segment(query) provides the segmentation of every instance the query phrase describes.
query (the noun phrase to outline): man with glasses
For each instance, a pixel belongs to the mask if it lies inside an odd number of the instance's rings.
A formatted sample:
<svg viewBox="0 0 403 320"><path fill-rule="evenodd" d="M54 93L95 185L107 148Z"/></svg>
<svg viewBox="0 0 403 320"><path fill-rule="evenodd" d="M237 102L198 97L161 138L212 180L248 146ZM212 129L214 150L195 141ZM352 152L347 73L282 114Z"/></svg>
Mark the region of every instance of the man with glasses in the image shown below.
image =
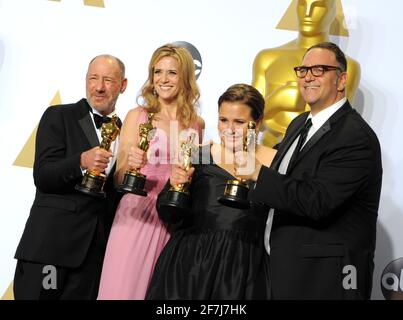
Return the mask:
<svg viewBox="0 0 403 320"><path fill-rule="evenodd" d="M271 257L273 299L369 299L371 294L377 218L382 178L382 170L380 146L376 135L366 122L351 106L346 97L347 65L344 53L334 43L324 42L309 48L303 58L302 65L295 68L300 93L310 108L310 112L303 113L291 122L270 168L259 165L251 178L257 181L251 195L251 201L265 203L271 208L266 228L265 239L266 248Z"/></svg>
<svg viewBox="0 0 403 320"><path fill-rule="evenodd" d="M294 0L297 32L296 38L277 47L263 49L256 55L253 65L252 85L262 93L266 101L264 119L262 124L265 128L262 137L262 143L267 146L275 146L284 138L285 132L292 119L304 112L309 110L309 106L304 102L300 95L295 75L292 68L300 63L306 51L310 46L322 42L329 41L330 35L343 29L336 17L341 9L341 2L333 0ZM356 94L360 79L360 64L351 57L346 56L348 63L348 76L346 92L347 97L351 102Z"/></svg>

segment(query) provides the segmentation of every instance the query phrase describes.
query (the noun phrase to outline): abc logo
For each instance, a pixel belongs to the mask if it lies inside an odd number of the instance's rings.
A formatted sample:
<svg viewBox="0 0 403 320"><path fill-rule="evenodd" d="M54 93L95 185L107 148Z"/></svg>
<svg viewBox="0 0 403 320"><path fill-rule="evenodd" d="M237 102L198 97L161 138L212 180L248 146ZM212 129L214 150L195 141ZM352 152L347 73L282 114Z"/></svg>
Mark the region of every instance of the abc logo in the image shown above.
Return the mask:
<svg viewBox="0 0 403 320"><path fill-rule="evenodd" d="M382 292L386 300L403 300L403 258L398 259L393 261L387 265L382 274L381 280L381 284Z"/></svg>
<svg viewBox="0 0 403 320"><path fill-rule="evenodd" d="M196 79L198 79L201 73L202 69L202 58L197 48L190 43L189 42L181 41L177 41L172 43L176 45L185 48L189 51L193 58L195 65L195 73Z"/></svg>

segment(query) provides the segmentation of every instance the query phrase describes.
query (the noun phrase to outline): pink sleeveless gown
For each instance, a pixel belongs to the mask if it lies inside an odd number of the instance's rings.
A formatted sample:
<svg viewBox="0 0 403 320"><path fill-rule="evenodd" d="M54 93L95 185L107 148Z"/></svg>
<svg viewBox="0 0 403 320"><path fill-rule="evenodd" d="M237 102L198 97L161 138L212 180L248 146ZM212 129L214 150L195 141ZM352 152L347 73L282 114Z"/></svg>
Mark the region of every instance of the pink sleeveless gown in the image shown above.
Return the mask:
<svg viewBox="0 0 403 320"><path fill-rule="evenodd" d="M98 296L98 300L140 300L145 298L146 291L150 281L155 264L161 251L169 239L170 235L166 227L159 218L156 209L157 196L164 186L170 176L171 170L169 159L169 141L163 130L157 130L156 136L150 141L149 150L152 158L146 166L141 169L141 173L145 174L147 179L145 189L148 193L147 198L129 193L123 196L118 207L111 230L105 255ZM147 114L144 110L140 116L140 123L146 122ZM161 160L156 162L154 156Z"/></svg>

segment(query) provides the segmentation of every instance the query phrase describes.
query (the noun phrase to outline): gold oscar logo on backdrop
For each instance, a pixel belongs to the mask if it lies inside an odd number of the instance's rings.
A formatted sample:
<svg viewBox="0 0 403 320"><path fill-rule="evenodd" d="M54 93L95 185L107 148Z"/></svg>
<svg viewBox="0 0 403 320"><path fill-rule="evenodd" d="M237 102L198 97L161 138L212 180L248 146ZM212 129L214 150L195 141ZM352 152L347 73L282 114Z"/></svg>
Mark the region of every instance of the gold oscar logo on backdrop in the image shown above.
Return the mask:
<svg viewBox="0 0 403 320"><path fill-rule="evenodd" d="M33 168L35 149L35 140L38 127L38 124L34 129L24 146L17 157L13 164L15 166L30 168ZM60 93L61 92L57 91L50 103L49 106L56 105L60 105L61 103Z"/></svg>
<svg viewBox="0 0 403 320"><path fill-rule="evenodd" d="M293 68L300 65L306 49L320 42L329 41L329 35L348 36L341 0L293 0L277 27L279 29L298 30L298 37L294 40L276 48L262 49L254 59L252 85L260 91L266 100L264 119L263 145L272 146L281 141L289 124L296 116L305 111L309 111L309 108L303 100L299 92L297 81ZM360 81L360 64L351 58L347 57L348 64L347 71L348 77L346 92L348 99L352 102Z"/></svg>
<svg viewBox="0 0 403 320"><path fill-rule="evenodd" d="M104 2L103 0L83 0L84 5L89 6L100 7L104 8L105 7ZM60 2L63 0L48 0L51 1Z"/></svg>
<svg viewBox="0 0 403 320"><path fill-rule="evenodd" d="M1 300L14 300L13 289L13 282L11 282L9 286L1 298Z"/></svg>

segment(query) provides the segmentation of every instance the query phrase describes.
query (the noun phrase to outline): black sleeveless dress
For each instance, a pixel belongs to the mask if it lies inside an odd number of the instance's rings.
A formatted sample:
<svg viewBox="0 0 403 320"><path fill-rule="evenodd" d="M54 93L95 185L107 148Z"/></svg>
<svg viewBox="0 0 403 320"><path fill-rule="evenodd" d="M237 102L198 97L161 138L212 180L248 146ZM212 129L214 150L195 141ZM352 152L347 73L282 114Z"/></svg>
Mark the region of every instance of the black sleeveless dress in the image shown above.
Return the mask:
<svg viewBox="0 0 403 320"><path fill-rule="evenodd" d="M235 179L232 175L220 167L213 163L209 150L210 163L206 164L196 165L190 189L192 200L191 214L180 222L180 226L174 232L158 258L147 294L145 299L226 299L230 300L239 299L270 299L270 284L269 257L264 247L264 232L269 208L258 206L253 204L250 209L239 209L227 207L218 202L217 198L223 194L225 183L228 179ZM178 217L166 217L163 212L159 211L160 217L167 222L178 221ZM168 189L168 183L159 196L159 201L164 198Z"/></svg>

